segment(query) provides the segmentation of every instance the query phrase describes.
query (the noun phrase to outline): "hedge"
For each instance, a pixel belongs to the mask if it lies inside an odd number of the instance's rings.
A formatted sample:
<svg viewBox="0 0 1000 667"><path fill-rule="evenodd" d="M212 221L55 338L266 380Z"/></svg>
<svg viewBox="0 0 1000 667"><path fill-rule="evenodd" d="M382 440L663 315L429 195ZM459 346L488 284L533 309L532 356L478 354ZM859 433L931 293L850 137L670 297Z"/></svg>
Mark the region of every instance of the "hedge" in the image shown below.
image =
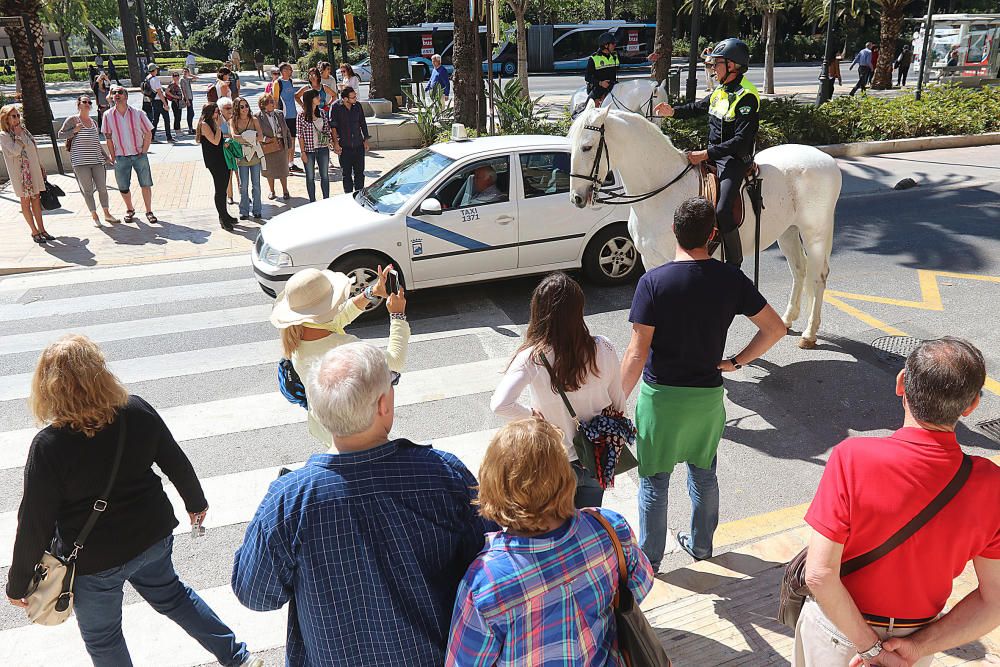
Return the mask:
<svg viewBox="0 0 1000 667"><path fill-rule="evenodd" d="M997 87L965 88L954 86L935 86L927 89L919 102L912 94L888 98L869 96L840 96L819 107L789 98L764 99L761 103L761 121L757 144L758 150L784 143L815 145L898 139L931 136L977 134L1000 131L1000 91ZM704 118L682 120L664 119L661 130L682 150L703 149L707 142L707 123Z"/></svg>
<svg viewBox="0 0 1000 667"><path fill-rule="evenodd" d="M64 58L60 57L53 59L47 56L43 65L45 81L49 83L66 82L71 80L68 73L68 69ZM165 70L180 69L185 66L185 52L158 52L153 59ZM88 77L88 65L93 64L93 55L81 61L79 56L74 56L73 61L77 81L86 81ZM213 73L224 64L220 61L197 57L196 62L199 73ZM128 67L123 54L120 58L116 53L115 64L119 76L128 77ZM15 82L13 75L0 75L0 84L11 84ZM107 70L107 58L105 58L105 70ZM0 60L0 68L5 62Z"/></svg>

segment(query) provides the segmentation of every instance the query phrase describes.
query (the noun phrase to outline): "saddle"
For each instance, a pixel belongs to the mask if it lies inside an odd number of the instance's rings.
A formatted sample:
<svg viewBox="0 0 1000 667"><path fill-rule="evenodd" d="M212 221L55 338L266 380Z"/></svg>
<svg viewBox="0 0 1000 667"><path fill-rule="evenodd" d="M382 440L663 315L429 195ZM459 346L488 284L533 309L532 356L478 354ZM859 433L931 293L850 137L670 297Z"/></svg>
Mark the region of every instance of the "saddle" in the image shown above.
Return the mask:
<svg viewBox="0 0 1000 667"><path fill-rule="evenodd" d="M716 164L704 161L699 164L699 195L704 198L715 208L718 202L719 194L719 179ZM745 219L745 212L744 195L748 190L753 193L752 185L759 182L759 168L756 162L751 162L747 169L740 189L732 208L734 228L739 230ZM721 242L721 236L717 235L709 244L709 253L713 254ZM759 208L763 208L762 201Z"/></svg>

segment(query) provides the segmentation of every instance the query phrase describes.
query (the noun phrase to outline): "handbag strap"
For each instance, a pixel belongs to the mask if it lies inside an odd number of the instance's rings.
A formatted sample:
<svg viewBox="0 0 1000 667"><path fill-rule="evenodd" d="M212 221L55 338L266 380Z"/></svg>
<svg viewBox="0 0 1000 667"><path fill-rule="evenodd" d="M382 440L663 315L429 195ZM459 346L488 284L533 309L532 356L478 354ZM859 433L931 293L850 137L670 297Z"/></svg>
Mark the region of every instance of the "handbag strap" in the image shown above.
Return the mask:
<svg viewBox="0 0 1000 667"><path fill-rule="evenodd" d="M106 486L103 492L94 503L92 512L74 542L74 548L67 560L72 561L76 559L79 552L83 547L89 535L101 514L107 509L109 497L118 473L124 449L126 433L126 414L124 408L119 415L120 426L115 457L110 475Z"/></svg>
<svg viewBox="0 0 1000 667"><path fill-rule="evenodd" d="M547 359L544 353L538 353L549 374L551 382L555 387L571 417L578 426L579 420L568 398L563 390L556 382L552 368Z"/></svg>
<svg viewBox="0 0 1000 667"><path fill-rule="evenodd" d="M877 548L850 559L842 564L840 573L842 578L874 562L889 553L904 542L926 524L945 506L955 497L967 480L970 475L973 463L969 455L963 453L963 459L958 469L950 481L923 510Z"/></svg>
<svg viewBox="0 0 1000 667"><path fill-rule="evenodd" d="M603 515L597 510L589 508L581 510L598 521L610 538L616 553L618 565L618 584L612 604L614 608L620 608L620 595L623 591L627 594L631 594L626 585L628 584L626 563L623 548L615 530Z"/></svg>

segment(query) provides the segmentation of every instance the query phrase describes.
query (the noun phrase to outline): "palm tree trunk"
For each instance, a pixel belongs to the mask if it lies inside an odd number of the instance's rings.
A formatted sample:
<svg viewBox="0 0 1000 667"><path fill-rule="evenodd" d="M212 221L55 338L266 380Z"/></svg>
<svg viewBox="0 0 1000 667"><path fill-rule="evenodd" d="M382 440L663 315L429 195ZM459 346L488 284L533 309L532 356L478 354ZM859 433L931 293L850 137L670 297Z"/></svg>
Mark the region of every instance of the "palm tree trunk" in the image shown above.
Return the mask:
<svg viewBox="0 0 1000 667"><path fill-rule="evenodd" d="M875 66L875 73L872 88L882 90L892 88L892 64L896 51L896 43L902 27L903 13L902 6L898 7L884 8L880 23L880 46L879 59Z"/></svg>
<svg viewBox="0 0 1000 667"><path fill-rule="evenodd" d="M765 46L765 77L764 82L765 94L774 94L774 65L776 41L776 26L777 12L773 11L767 11L764 15L767 33L767 38Z"/></svg>
<svg viewBox="0 0 1000 667"><path fill-rule="evenodd" d="M527 9L527 0L523 0L518 2L510 3L515 14L516 26L517 52L517 74L521 89L521 96L526 99L530 97L528 86L528 47L526 29L525 13Z"/></svg>
<svg viewBox="0 0 1000 667"><path fill-rule="evenodd" d="M300 53L296 31L294 26L289 26L289 39L291 52L293 60L297 61L300 57Z"/></svg>
<svg viewBox="0 0 1000 667"><path fill-rule="evenodd" d="M73 64L72 57L69 50L68 41L64 32L61 29L58 34L59 36L60 46L62 50L67 67L68 75L71 80L76 80L75 70Z"/></svg>
<svg viewBox="0 0 1000 667"><path fill-rule="evenodd" d="M479 100L482 77L480 62L477 57L477 24L469 18L468 0L453 0L454 21L454 31L452 93L455 105L455 120L469 128L479 128Z"/></svg>
<svg viewBox="0 0 1000 667"><path fill-rule="evenodd" d="M368 37L369 53L372 76L370 92L370 97L390 99L395 109L396 101L391 99L391 76L388 48L388 14L385 0L367 0Z"/></svg>
<svg viewBox="0 0 1000 667"><path fill-rule="evenodd" d="M35 62L32 58L33 51L40 69L44 52L43 32L37 14L37 4L32 11L25 12L23 5L20 9L28 19L28 34L18 27L6 27L6 32L10 40L15 60L15 65L21 88L21 101L23 105L23 121L31 134L47 134L51 131L50 112L43 82L38 81L36 75ZM11 14L9 6L2 6L0 11Z"/></svg>
<svg viewBox="0 0 1000 667"><path fill-rule="evenodd" d="M653 67L653 76L659 84L667 78L671 63L673 45L672 44L672 34L673 0L656 0L656 26L654 42L654 50L660 57Z"/></svg>

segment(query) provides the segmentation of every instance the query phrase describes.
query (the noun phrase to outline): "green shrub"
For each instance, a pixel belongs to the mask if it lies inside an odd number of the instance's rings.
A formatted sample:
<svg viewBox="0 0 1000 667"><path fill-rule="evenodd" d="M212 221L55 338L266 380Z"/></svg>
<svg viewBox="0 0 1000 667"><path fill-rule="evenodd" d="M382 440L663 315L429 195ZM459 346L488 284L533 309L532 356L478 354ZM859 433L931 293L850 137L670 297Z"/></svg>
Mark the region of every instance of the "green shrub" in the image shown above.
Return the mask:
<svg viewBox="0 0 1000 667"><path fill-rule="evenodd" d="M911 94L888 98L869 96L840 96L819 107L801 103L793 98L762 99L760 130L757 143L757 150L784 143L816 145L899 139L930 136L973 134L1000 131L1000 98L997 87L974 89L960 88L956 86L935 86L928 89L919 101ZM661 128L681 150L703 149L707 142L707 122L705 117L685 120L664 119Z"/></svg>
<svg viewBox="0 0 1000 667"><path fill-rule="evenodd" d="M328 62L328 54L325 48L320 49L311 49L309 52L298 59L297 65L303 79L306 79L308 70L312 67L316 67L321 62Z"/></svg>
<svg viewBox="0 0 1000 667"><path fill-rule="evenodd" d="M369 57L369 54L367 45L362 45L349 49L348 56L350 63L357 64Z"/></svg>
<svg viewBox="0 0 1000 667"><path fill-rule="evenodd" d="M436 86L427 95L419 94L415 97L407 90L402 91L413 109L404 123L411 123L415 124L421 136L422 146L427 146L437 141L443 133L447 136L454 118L454 108L445 102L441 88Z"/></svg>

